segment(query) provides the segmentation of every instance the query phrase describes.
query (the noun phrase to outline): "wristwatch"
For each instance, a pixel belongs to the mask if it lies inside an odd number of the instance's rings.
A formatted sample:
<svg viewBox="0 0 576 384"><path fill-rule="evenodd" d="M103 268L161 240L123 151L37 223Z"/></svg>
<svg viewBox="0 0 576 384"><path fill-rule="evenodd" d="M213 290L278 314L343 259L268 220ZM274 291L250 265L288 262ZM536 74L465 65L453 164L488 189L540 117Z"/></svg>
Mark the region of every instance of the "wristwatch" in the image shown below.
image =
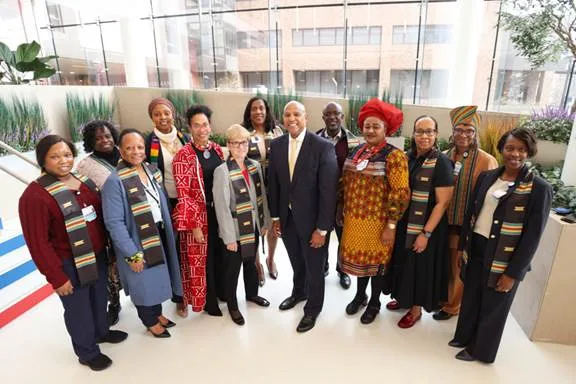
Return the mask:
<svg viewBox="0 0 576 384"><path fill-rule="evenodd" d="M396 229L396 224L392 223L389 223L387 224L388 228L393 230Z"/></svg>
<svg viewBox="0 0 576 384"><path fill-rule="evenodd" d="M432 236L432 232L427 232L429 231L422 230L422 232L421 232L424 236L424 237L428 239L429 238Z"/></svg>

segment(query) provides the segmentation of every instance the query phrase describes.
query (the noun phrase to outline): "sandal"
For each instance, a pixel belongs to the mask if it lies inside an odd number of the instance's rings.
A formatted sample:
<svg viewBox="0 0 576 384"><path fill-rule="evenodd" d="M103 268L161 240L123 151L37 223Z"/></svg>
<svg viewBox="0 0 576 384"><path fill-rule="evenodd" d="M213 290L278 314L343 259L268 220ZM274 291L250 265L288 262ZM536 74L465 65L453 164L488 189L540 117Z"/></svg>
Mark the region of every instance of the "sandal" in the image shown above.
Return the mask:
<svg viewBox="0 0 576 384"><path fill-rule="evenodd" d="M188 305L184 303L177 303L177 313L180 317L185 318L188 316Z"/></svg>
<svg viewBox="0 0 576 384"><path fill-rule="evenodd" d="M276 280L278 276L278 274L275 262L274 261L269 259L270 258L266 258L266 262L269 275L273 280Z"/></svg>

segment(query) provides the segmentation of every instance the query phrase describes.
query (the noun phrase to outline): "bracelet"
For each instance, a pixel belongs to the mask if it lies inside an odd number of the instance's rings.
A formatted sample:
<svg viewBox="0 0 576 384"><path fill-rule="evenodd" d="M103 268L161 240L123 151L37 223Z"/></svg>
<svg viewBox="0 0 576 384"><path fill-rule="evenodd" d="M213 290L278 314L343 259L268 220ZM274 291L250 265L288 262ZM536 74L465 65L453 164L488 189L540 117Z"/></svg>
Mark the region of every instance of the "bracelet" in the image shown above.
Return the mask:
<svg viewBox="0 0 576 384"><path fill-rule="evenodd" d="M130 263L138 263L143 261L144 260L143 253L139 251L130 257L125 258L126 261Z"/></svg>

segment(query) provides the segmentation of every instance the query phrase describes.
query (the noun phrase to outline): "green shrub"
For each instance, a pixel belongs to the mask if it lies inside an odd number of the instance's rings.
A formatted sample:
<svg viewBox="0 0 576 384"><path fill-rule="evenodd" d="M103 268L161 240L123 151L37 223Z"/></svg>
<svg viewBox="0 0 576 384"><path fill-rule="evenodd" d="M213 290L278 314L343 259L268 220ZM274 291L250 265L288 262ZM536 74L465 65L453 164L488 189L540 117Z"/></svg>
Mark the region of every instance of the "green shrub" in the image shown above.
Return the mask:
<svg viewBox="0 0 576 384"><path fill-rule="evenodd" d="M82 130L85 124L95 119L112 121L115 109L114 105L110 104L104 95L82 97L77 94L67 93L66 96L66 103L68 119L68 128L72 142L78 142L82 140Z"/></svg>
<svg viewBox="0 0 576 384"><path fill-rule="evenodd" d="M529 119L524 120L520 125L530 129L534 132L538 139L551 141L557 143L561 143L568 144L574 121L574 114L568 113L564 108L549 106L538 112L534 112Z"/></svg>
<svg viewBox="0 0 576 384"><path fill-rule="evenodd" d="M38 140L48 134L47 123L42 108L36 99L28 100L13 96L11 102L7 102L0 98L0 140L22 152L28 151L34 149Z"/></svg>
<svg viewBox="0 0 576 384"><path fill-rule="evenodd" d="M566 186L561 179L562 169L562 164L553 167L545 168L537 164L533 169L533 172L548 181L551 185L553 189L553 207L561 207L570 208L576 212L576 186Z"/></svg>

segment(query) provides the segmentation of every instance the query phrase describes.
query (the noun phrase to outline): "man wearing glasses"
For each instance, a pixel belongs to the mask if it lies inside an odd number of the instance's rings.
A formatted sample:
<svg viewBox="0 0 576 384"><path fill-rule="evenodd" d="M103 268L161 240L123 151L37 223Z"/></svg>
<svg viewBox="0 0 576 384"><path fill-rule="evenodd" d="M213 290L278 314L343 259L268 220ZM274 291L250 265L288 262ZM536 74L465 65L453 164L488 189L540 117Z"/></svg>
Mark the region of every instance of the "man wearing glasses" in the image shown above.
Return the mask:
<svg viewBox="0 0 576 384"><path fill-rule="evenodd" d="M455 188L452 200L447 211L449 225L448 238L450 258L451 273L449 281L449 294L448 301L440 311L436 312L433 316L435 320L447 320L459 313L463 290L463 283L460 279L460 270L459 263L462 253L457 251L461 229L467 205L478 177L481 172L497 168L498 164L497 160L491 155L479 148L478 143L478 130L481 118L477 112L477 106L460 106L450 111L450 116L453 128L453 133L450 140L451 147L446 154L454 163Z"/></svg>
<svg viewBox="0 0 576 384"><path fill-rule="evenodd" d="M329 102L325 107L322 113L322 117L326 127L315 133L333 143L335 149L339 172L340 177L343 165L350 151L360 144L360 140L348 130L343 127L344 121L344 114L341 105L334 102ZM349 275L341 271L339 263L337 260L336 268L342 288L347 289L351 286L351 282ZM326 237L326 263L324 269L325 277L329 272L328 254L330 238L330 232ZM335 229L339 244L341 239L343 228L335 223Z"/></svg>

